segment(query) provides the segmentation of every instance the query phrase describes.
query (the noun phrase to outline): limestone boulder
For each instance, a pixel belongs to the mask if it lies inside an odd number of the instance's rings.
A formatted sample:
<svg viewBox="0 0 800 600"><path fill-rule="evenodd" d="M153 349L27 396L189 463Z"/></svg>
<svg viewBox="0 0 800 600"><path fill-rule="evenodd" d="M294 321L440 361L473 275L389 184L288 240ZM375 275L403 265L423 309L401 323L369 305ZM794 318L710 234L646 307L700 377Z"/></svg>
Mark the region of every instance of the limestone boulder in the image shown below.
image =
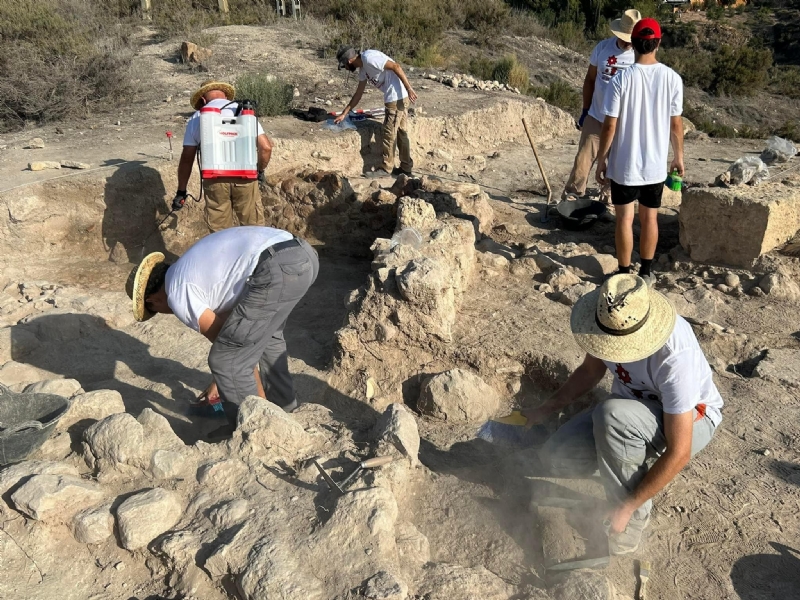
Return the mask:
<svg viewBox="0 0 800 600"><path fill-rule="evenodd" d="M768 350L765 356L758 364L754 370L753 375L789 388L800 388L800 350L792 349L772 349Z"/></svg>
<svg viewBox="0 0 800 600"><path fill-rule="evenodd" d="M44 370L27 364L11 360L0 366L0 383L10 388L15 391L20 391L26 386L32 382L47 380L55 377L55 375Z"/></svg>
<svg viewBox="0 0 800 600"><path fill-rule="evenodd" d="M149 408L145 408L140 414L137 420L142 427L143 436L146 447L151 454L156 450L172 450L177 451L185 449L185 445L182 441L174 432L165 417Z"/></svg>
<svg viewBox="0 0 800 600"><path fill-rule="evenodd" d="M515 595L515 588L483 567L467 567L456 565L440 563L426 566L423 579L417 590L417 595L422 596L429 600L473 600L477 598L484 600L507 600Z"/></svg>
<svg viewBox="0 0 800 600"><path fill-rule="evenodd" d="M431 377L423 386L418 403L420 411L433 417L450 421L477 422L486 420L495 414L499 409L500 402L497 392L474 373L460 369L453 369Z"/></svg>
<svg viewBox="0 0 800 600"><path fill-rule="evenodd" d="M245 519L249 513L250 506L247 500L239 498L222 504L212 509L209 513L209 520L218 528L222 530L227 529Z"/></svg>
<svg viewBox="0 0 800 600"><path fill-rule="evenodd" d="M184 41L181 45L180 50L181 61L185 64L200 64L212 56L212 50L201 47L191 42Z"/></svg>
<svg viewBox="0 0 800 600"><path fill-rule="evenodd" d="M129 465L135 467L144 468L148 466L149 459L144 443L144 433L142 425L131 415L126 413L112 415L96 423L87 429L84 433L85 452L84 457L90 467L101 469L108 467L113 468L119 464Z"/></svg>
<svg viewBox="0 0 800 600"><path fill-rule="evenodd" d="M113 390L98 390L74 396L67 412L62 416L57 425L57 431L66 431L79 423L88 426L109 416L125 412L125 406L120 393Z"/></svg>
<svg viewBox="0 0 800 600"><path fill-rule="evenodd" d="M111 513L111 504L104 504L104 505L83 510L77 513L73 518L70 524L70 527L76 540L81 543L90 544L98 544L104 541L113 535L114 519Z"/></svg>
<svg viewBox="0 0 800 600"><path fill-rule="evenodd" d="M0 471L0 497L5 499L10 491L12 492L36 475L48 474L49 475L66 475L78 478L79 473L73 465L61 462L46 460L32 460L18 463L7 467Z"/></svg>
<svg viewBox="0 0 800 600"><path fill-rule="evenodd" d="M258 600L270 598L279 598L283 600L326 600L324 583L317 578L314 573L303 569L291 551L285 545L274 539L265 539L254 547L247 559L247 566L237 581L240 594L244 600Z"/></svg>
<svg viewBox="0 0 800 600"><path fill-rule="evenodd" d="M150 461L150 473L157 479L171 479L180 477L185 471L187 467L186 459L182 453L172 450L163 450L159 449L154 452Z"/></svg>
<svg viewBox="0 0 800 600"><path fill-rule="evenodd" d="M431 204L421 199L408 197L399 199L397 213L397 230L399 231L408 227L413 228L421 232L433 228L437 223L435 210Z"/></svg>
<svg viewBox="0 0 800 600"><path fill-rule="evenodd" d="M800 189L787 186L780 183L765 183L754 187L745 185L728 188L717 187L687 189L683 194L680 216L680 243L694 261L722 264L749 269L759 257L791 239L800 228Z"/></svg>
<svg viewBox="0 0 800 600"><path fill-rule="evenodd" d="M160 488L155 488L150 490L138 493L128 498L117 508L116 516L120 539L123 547L129 550L134 550L145 546L157 537L175 526L180 519L183 508L180 496L176 493Z"/></svg>
<svg viewBox="0 0 800 600"><path fill-rule="evenodd" d="M24 393L31 393L52 394L68 398L70 398L76 394L83 391L80 383L74 379L50 379L28 385L23 390Z"/></svg>
<svg viewBox="0 0 800 600"><path fill-rule="evenodd" d="M368 579L362 584L361 593L366 600L405 600L408 596L408 586L397 574L386 571L380 571Z"/></svg>
<svg viewBox="0 0 800 600"><path fill-rule="evenodd" d="M425 176L421 178L420 189L414 192L416 196L424 199L432 205L437 213L447 213L471 220L477 235L490 235L494 221L494 212L489 201L488 195L476 184L456 183L446 182L435 177Z"/></svg>
<svg viewBox="0 0 800 600"><path fill-rule="evenodd" d="M555 292L562 292L570 287L581 283L581 279L571 271L563 267L558 267L547 276L546 280Z"/></svg>
<svg viewBox="0 0 800 600"><path fill-rule="evenodd" d="M272 450L279 453L286 458L291 459L304 457L315 444L315 438L305 430L299 422L276 405L258 396L250 396L240 405L235 435L235 439L246 439L248 444L263 449Z"/></svg>
<svg viewBox="0 0 800 600"><path fill-rule="evenodd" d="M549 590L554 600L574 600L580 598L590 598L594 600L613 600L617 598L610 583L602 573L585 570L570 572L560 581Z"/></svg>
<svg viewBox="0 0 800 600"><path fill-rule="evenodd" d="M778 271L768 274L761 279L758 285L764 292L774 298L787 301L794 302L800 301L800 287L785 270L779 269Z"/></svg>
<svg viewBox="0 0 800 600"><path fill-rule="evenodd" d="M396 543L398 555L402 563L414 567L419 567L429 562L431 557L430 550L430 545L427 537L423 534L410 522L401 522L396 524Z"/></svg>
<svg viewBox="0 0 800 600"><path fill-rule="evenodd" d="M20 327L0 327L0 363L5 363L15 358L20 359L28 355L36 349L41 343L34 333Z"/></svg>
<svg viewBox="0 0 800 600"><path fill-rule="evenodd" d="M596 284L588 282L582 282L565 289L559 293L558 300L561 303L571 307L575 305L580 298L596 289Z"/></svg>
<svg viewBox="0 0 800 600"><path fill-rule="evenodd" d="M66 522L77 512L86 506L100 502L105 495L103 489L98 485L75 476L67 475L42 474L33 476L10 496L15 508L34 519L51 522Z"/></svg>
<svg viewBox="0 0 800 600"><path fill-rule="evenodd" d="M417 465L420 442L420 438L416 420L410 410L400 403L393 403L388 406L378 420L373 431L374 438L378 440L384 440L389 442L400 452L410 460L413 465Z"/></svg>

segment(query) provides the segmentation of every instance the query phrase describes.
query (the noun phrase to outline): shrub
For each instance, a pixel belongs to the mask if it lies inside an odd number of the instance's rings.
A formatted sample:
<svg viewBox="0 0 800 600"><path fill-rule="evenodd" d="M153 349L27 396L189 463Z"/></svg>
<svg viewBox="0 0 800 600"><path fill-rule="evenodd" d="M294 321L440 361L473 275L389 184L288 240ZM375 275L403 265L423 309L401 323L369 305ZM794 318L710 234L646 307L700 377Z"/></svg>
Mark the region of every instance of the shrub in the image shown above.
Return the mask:
<svg viewBox="0 0 800 600"><path fill-rule="evenodd" d="M485 79L491 79L518 89L523 93L527 92L529 85L529 74L528 70L523 64L519 63L514 55L508 55L495 63L490 77Z"/></svg>
<svg viewBox="0 0 800 600"><path fill-rule="evenodd" d="M236 79L235 84L237 100L245 99L254 100L257 104L256 115L262 117L283 115L289 113L293 99L293 86L273 75L260 73L242 75Z"/></svg>
<svg viewBox="0 0 800 600"><path fill-rule="evenodd" d="M768 50L761 50L744 46L734 48L728 45L723 45L714 53L712 73L713 77L709 91L717 95L740 96L751 96L765 88L767 83L769 70L772 65L772 53Z"/></svg>
<svg viewBox="0 0 800 600"><path fill-rule="evenodd" d="M534 96L543 98L546 102L562 109L568 112L574 113L580 110L583 102L581 93L562 80L558 79L543 87L535 86L529 89L529 94Z"/></svg>
<svg viewBox="0 0 800 600"><path fill-rule="evenodd" d="M661 61L675 70L682 78L685 86L695 86L706 90L710 89L713 79L712 53L703 50L683 48L671 48L659 51Z"/></svg>
<svg viewBox="0 0 800 600"><path fill-rule="evenodd" d="M771 92L795 99L800 99L800 66L793 65L775 66L770 72L770 79L769 88Z"/></svg>
<svg viewBox="0 0 800 600"><path fill-rule="evenodd" d="M131 52L128 44L130 29L118 20L118 6L78 2L73 0L19 0L15 2L0 2L0 129L14 129L24 126L26 121L46 122L84 114L90 109L102 108L104 102L112 101L116 104L131 96L130 76Z"/></svg>
<svg viewBox="0 0 800 600"><path fill-rule="evenodd" d="M444 53L440 44L437 43L432 45L423 47L417 50L414 57L411 62L415 66L422 67L445 68L449 62L449 58Z"/></svg>
<svg viewBox="0 0 800 600"><path fill-rule="evenodd" d="M492 80L495 66L495 63L489 59L483 56L479 56L470 60L468 71L474 76L481 80Z"/></svg>
<svg viewBox="0 0 800 600"><path fill-rule="evenodd" d="M463 26L476 32L478 42L482 45L495 45L498 37L504 33L510 14L510 7L502 0L467 0L464 9L464 15Z"/></svg>

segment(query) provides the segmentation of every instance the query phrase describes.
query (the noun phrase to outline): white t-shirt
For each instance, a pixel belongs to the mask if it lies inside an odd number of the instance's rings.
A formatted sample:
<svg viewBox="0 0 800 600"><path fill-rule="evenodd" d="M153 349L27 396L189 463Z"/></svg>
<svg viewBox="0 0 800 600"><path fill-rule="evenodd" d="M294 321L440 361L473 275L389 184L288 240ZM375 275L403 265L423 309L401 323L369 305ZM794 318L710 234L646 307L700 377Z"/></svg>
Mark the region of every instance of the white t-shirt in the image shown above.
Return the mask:
<svg viewBox="0 0 800 600"><path fill-rule="evenodd" d="M235 307L245 289L246 282L254 270L263 251L273 245L293 238L292 234L279 229L257 226L240 226L213 233L196 242L179 260L168 268L165 279L165 289L169 305L176 317L187 326L199 331L199 318L207 308L216 313L229 311Z"/></svg>
<svg viewBox="0 0 800 600"><path fill-rule="evenodd" d="M200 146L200 112L197 110L187 122L184 136L183 145L188 146L196 147ZM238 103L229 101L226 99L215 99L204 105L208 107L220 108L222 116L228 117L233 117L238 106ZM258 136L265 133L260 123L258 123ZM228 106L223 109L227 104Z"/></svg>
<svg viewBox="0 0 800 600"><path fill-rule="evenodd" d="M638 186L664 182L667 176L670 138L670 118L682 115L683 95L683 84L679 75L669 67L658 63L650 65L635 64L612 79L605 95L603 114L618 118L616 133L608 157L607 176L619 185Z"/></svg>
<svg viewBox="0 0 800 600"><path fill-rule="evenodd" d="M384 92L384 103L395 102L408 96L407 92L397 74L393 71L384 69L386 62L392 60L388 55L376 50L365 50L360 54L363 64L359 73L359 81L367 81Z"/></svg>
<svg viewBox="0 0 800 600"><path fill-rule="evenodd" d="M604 119L603 106L605 94L608 85L615 76L634 64L635 56L632 47L627 50L622 50L617 43L618 38L612 37L598 43L593 50L590 59L590 65L597 67L597 72L594 91L588 115L602 123Z"/></svg>
<svg viewBox="0 0 800 600"><path fill-rule="evenodd" d="M664 413L671 414L681 414L701 406L697 411L706 413L716 427L721 422L723 401L713 381L711 369L688 322L678 315L673 332L664 346L651 356L633 363L618 363L603 361L614 377L611 393L625 398L657 400L662 404Z"/></svg>

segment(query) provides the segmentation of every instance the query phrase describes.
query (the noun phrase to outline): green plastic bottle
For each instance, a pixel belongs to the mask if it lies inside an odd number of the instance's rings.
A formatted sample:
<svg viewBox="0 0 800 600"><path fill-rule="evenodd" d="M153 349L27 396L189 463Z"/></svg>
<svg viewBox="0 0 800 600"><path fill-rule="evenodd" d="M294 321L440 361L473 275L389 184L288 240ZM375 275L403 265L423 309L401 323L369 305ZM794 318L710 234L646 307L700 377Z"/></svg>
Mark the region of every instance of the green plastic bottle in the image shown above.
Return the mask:
<svg viewBox="0 0 800 600"><path fill-rule="evenodd" d="M666 180L665 184L671 191L680 192L682 189L683 182L682 177L678 174L677 170L673 170L672 174L669 174Z"/></svg>

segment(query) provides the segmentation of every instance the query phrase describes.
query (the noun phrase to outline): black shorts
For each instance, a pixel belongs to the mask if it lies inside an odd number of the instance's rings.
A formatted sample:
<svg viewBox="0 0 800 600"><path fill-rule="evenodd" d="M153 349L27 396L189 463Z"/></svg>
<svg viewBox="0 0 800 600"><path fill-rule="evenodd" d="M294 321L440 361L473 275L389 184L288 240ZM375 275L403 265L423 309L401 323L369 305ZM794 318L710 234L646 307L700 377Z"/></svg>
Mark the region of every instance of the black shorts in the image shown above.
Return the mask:
<svg viewBox="0 0 800 600"><path fill-rule="evenodd" d="M634 201L638 201L643 206L654 209L660 209L664 186L663 182L653 184L638 186L627 186L618 184L611 179L611 199L613 205L627 205Z"/></svg>

